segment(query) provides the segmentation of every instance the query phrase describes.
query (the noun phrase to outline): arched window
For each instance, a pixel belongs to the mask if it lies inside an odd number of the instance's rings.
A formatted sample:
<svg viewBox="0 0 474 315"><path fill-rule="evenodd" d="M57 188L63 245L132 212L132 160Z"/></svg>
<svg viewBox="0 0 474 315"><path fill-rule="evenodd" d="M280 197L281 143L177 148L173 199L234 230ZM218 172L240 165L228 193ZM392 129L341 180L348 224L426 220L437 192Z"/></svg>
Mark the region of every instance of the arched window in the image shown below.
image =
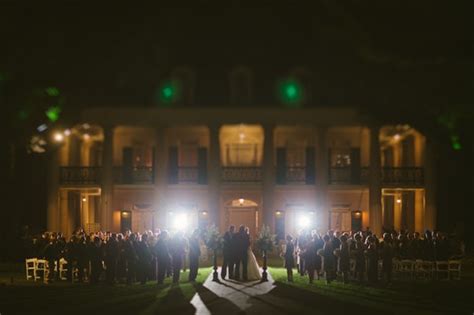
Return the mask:
<svg viewBox="0 0 474 315"><path fill-rule="evenodd" d="M251 104L253 95L252 91L253 83L253 76L251 71L248 67L239 66L232 70L229 76L230 92L230 103L234 105L247 105Z"/></svg>
<svg viewBox="0 0 474 315"><path fill-rule="evenodd" d="M196 78L195 72L189 67L182 66L174 69L171 73L171 81L176 89L176 94L175 103L182 105L192 105L194 101L195 82Z"/></svg>
<svg viewBox="0 0 474 315"><path fill-rule="evenodd" d="M294 67L290 72L290 77L296 81L300 85L301 91L301 99L300 101L301 105L306 105L312 102L313 77L312 72L304 67Z"/></svg>

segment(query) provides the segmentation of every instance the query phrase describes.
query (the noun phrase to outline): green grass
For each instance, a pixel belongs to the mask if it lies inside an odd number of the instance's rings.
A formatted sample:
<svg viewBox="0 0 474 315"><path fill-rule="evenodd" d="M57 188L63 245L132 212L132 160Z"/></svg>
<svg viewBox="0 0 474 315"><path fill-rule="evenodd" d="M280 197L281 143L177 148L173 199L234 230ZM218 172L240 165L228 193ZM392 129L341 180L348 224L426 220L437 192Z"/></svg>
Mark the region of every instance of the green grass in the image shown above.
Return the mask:
<svg viewBox="0 0 474 315"><path fill-rule="evenodd" d="M26 281L23 273L13 272L7 273L0 268L0 314L79 314L153 314L164 311L174 314L193 312L194 308L189 302L196 292L195 285L187 282L188 272L182 272L179 285L171 285L168 277L163 286L157 287L156 282L149 282L145 285L135 284L130 286L122 285L110 286L104 285L72 284L64 282L58 282L47 285L40 282ZM203 283L211 271L211 267L200 268L197 280L198 283ZM13 276L13 284L10 283Z"/></svg>
<svg viewBox="0 0 474 315"><path fill-rule="evenodd" d="M315 299L324 297L329 301L346 304L350 307L356 306L366 309L369 313L390 314L471 314L473 310L474 292L474 282L472 278L458 281L394 281L390 287L386 287L382 284L375 286L362 285L355 283L344 284L336 281L327 285L324 280L318 280L312 284L308 284L308 278L295 273L293 283L287 282L286 269L273 267L269 269L277 287L281 286L304 290L313 294Z"/></svg>

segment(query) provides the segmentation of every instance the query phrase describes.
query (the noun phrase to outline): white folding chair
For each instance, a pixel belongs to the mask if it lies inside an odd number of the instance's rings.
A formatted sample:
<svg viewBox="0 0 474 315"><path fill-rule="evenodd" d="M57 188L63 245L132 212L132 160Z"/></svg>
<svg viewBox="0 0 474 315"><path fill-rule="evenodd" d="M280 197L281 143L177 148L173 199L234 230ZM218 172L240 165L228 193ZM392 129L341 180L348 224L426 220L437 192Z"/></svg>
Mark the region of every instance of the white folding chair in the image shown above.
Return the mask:
<svg viewBox="0 0 474 315"><path fill-rule="evenodd" d="M434 271L434 264L432 261L420 260L416 260L415 263L415 273L416 277L422 279L426 280L427 279L431 279Z"/></svg>
<svg viewBox="0 0 474 315"><path fill-rule="evenodd" d="M411 260L401 260L399 264L399 271L402 276L405 275L407 275L412 279L414 275L415 265L415 261Z"/></svg>
<svg viewBox="0 0 474 315"><path fill-rule="evenodd" d="M26 280L34 279L32 280L36 281L36 268L37 258L29 258L25 259L26 276Z"/></svg>
<svg viewBox="0 0 474 315"><path fill-rule="evenodd" d="M67 262L64 258L61 258L59 262L59 276L60 280L67 280L67 273L68 269L66 268Z"/></svg>
<svg viewBox="0 0 474 315"><path fill-rule="evenodd" d="M459 260L449 260L448 263L448 268L449 278L452 279L460 280L461 276L461 261Z"/></svg>
<svg viewBox="0 0 474 315"><path fill-rule="evenodd" d="M48 278L49 272L48 264L46 260L44 259L37 259L36 262L36 279L41 279L41 278L46 282Z"/></svg>
<svg viewBox="0 0 474 315"><path fill-rule="evenodd" d="M436 277L439 281L442 277L440 276L445 275L444 279L449 279L449 274L448 261L436 261Z"/></svg>

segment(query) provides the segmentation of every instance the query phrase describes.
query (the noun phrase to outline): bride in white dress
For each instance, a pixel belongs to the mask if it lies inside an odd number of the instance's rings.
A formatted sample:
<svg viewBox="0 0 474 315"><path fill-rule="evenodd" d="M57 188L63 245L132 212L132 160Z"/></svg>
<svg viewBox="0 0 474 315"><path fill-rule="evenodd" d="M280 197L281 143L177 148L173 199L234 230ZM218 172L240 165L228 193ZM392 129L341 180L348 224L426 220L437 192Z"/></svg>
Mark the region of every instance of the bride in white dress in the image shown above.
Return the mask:
<svg viewBox="0 0 474 315"><path fill-rule="evenodd" d="M260 280L261 279L261 275L259 266L255 256L250 246L249 246L247 250L247 279L250 281ZM249 234L249 230L247 227L246 230L247 234Z"/></svg>

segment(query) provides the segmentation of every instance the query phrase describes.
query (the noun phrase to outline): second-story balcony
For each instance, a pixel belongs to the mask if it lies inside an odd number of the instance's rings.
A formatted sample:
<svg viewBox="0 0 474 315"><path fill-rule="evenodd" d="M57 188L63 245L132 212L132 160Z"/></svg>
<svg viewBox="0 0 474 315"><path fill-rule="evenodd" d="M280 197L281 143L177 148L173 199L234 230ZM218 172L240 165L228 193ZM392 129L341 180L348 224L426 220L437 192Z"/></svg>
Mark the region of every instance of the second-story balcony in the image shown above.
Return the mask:
<svg viewBox="0 0 474 315"><path fill-rule="evenodd" d="M59 180L61 185L100 185L102 172L101 167L92 167L72 166L67 167L60 167L60 178Z"/></svg>
<svg viewBox="0 0 474 315"><path fill-rule="evenodd" d="M221 181L229 183L245 182L249 183L256 182L262 182L262 171L261 167L239 167L241 166L236 167L232 167L222 167L221 177Z"/></svg>
<svg viewBox="0 0 474 315"><path fill-rule="evenodd" d="M314 168L309 168L304 166L300 166L278 167L277 165L276 174L276 182L278 185L295 184L304 184L309 185L315 183Z"/></svg>
<svg viewBox="0 0 474 315"><path fill-rule="evenodd" d="M420 167L383 167L381 170L381 179L382 185L391 186L420 186L424 184L424 170ZM369 167L331 167L329 170L329 184L338 185L367 185L369 182Z"/></svg>
<svg viewBox="0 0 474 315"><path fill-rule="evenodd" d="M125 167L121 166L115 166L114 169L114 184L122 184L126 185L133 184L141 184L145 185L154 183L153 167L143 166Z"/></svg>

